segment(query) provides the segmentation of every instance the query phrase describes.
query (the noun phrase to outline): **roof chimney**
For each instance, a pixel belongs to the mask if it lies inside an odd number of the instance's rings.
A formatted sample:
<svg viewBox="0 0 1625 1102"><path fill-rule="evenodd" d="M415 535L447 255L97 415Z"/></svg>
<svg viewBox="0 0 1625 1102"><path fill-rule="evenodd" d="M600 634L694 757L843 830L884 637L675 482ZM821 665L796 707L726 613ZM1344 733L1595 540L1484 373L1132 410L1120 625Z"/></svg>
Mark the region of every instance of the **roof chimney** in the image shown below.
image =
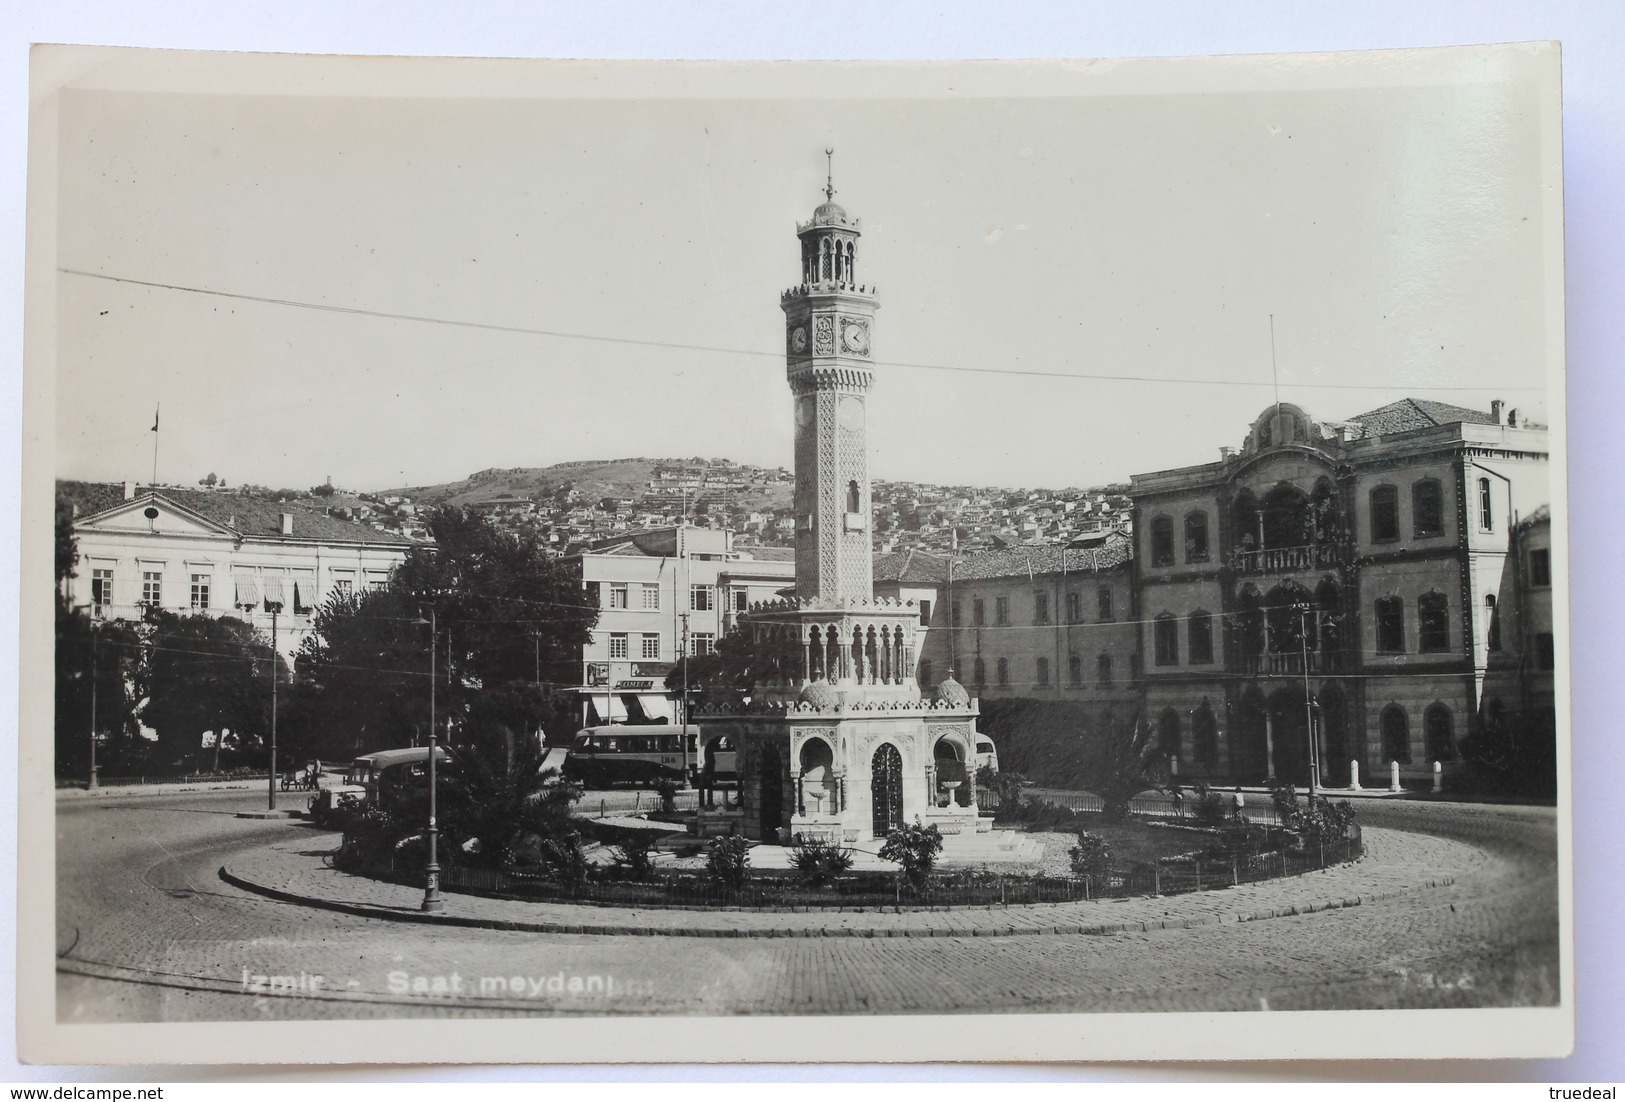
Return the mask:
<svg viewBox="0 0 1625 1102"><path fill-rule="evenodd" d="M1519 421L1518 410L1514 409L1509 412L1506 423L1510 427L1519 427Z"/></svg>
<svg viewBox="0 0 1625 1102"><path fill-rule="evenodd" d="M281 534L287 536L293 534L293 514L285 512L281 514Z"/></svg>
<svg viewBox="0 0 1625 1102"><path fill-rule="evenodd" d="M1505 404L1503 400L1497 399L1491 401L1491 412L1492 422L1496 424L1502 423L1502 414Z"/></svg>
<svg viewBox="0 0 1625 1102"><path fill-rule="evenodd" d="M128 501L133 499L135 495L135 490L134 483L130 480L123 481L123 500Z"/></svg>

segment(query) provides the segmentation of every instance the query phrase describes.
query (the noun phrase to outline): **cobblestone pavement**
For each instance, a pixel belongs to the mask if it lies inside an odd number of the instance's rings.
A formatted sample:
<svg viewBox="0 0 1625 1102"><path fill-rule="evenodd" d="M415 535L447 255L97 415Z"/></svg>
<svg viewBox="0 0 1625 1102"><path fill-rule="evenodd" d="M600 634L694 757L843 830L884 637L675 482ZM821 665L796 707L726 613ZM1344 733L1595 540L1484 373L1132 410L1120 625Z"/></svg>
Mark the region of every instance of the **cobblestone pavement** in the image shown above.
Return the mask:
<svg viewBox="0 0 1625 1102"><path fill-rule="evenodd" d="M780 1013L1215 1010L1541 1005L1558 999L1555 816L1551 809L1392 802L1361 809L1372 856L1352 869L1307 875L1286 889L1325 896L1337 876L1387 877L1391 887L1444 873L1451 884L1292 917L1098 935L966 937L960 927L933 937L810 937L733 939L533 933L387 922L272 900L222 884L215 872L274 846L311 869L334 839L301 824L236 820L238 793L202 793L183 796L58 805L59 1018L64 1021L141 1021L576 1013ZM729 921L936 923L988 919L1009 926L1059 908L1006 911L726 916ZM1149 917L1148 908L1241 911L1270 885L1168 899L1075 905ZM647 911L652 920L694 930L721 917L697 911ZM383 905L416 906L405 896Z"/></svg>

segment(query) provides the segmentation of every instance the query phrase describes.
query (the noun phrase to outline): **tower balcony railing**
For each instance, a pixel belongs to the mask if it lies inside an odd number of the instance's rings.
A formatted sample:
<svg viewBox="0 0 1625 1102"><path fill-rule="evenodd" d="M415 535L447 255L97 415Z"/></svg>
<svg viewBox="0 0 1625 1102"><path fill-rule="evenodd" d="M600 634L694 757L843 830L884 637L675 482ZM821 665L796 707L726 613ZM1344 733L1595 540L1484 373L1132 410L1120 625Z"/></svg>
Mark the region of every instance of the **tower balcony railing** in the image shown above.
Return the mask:
<svg viewBox="0 0 1625 1102"><path fill-rule="evenodd" d="M1232 566L1239 574L1259 574L1288 573L1331 568L1341 564L1343 549L1339 544L1312 544L1308 545L1236 551L1231 556Z"/></svg>
<svg viewBox="0 0 1625 1102"><path fill-rule="evenodd" d="M1243 667L1249 676L1290 675L1302 675L1305 671L1305 661L1310 674L1340 673L1344 665L1343 656L1336 651L1310 650L1306 655L1300 650L1282 652L1269 652L1244 656Z"/></svg>

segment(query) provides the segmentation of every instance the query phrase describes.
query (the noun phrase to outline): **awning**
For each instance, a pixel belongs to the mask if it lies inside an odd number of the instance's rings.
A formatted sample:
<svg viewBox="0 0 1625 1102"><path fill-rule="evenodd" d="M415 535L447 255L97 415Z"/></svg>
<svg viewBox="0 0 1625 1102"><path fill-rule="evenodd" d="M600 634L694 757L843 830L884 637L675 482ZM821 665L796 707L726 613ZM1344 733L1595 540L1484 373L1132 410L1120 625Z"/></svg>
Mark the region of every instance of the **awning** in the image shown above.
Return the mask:
<svg viewBox="0 0 1625 1102"><path fill-rule="evenodd" d="M288 608L290 604L285 595L285 589L291 589L285 577L274 575L269 575L263 578L263 598L266 611L271 611L271 606L276 606L280 609Z"/></svg>
<svg viewBox="0 0 1625 1102"><path fill-rule="evenodd" d="M251 572L239 571L234 576L236 594L234 603L235 607L240 609L246 606L256 606L260 603L261 597L257 574Z"/></svg>
<svg viewBox="0 0 1625 1102"><path fill-rule="evenodd" d="M588 697L592 714L592 721L588 726L594 726L612 723L625 723L629 717L625 703L619 696L610 696L607 701L603 695L593 695ZM608 719L603 714L607 705L609 713Z"/></svg>
<svg viewBox="0 0 1625 1102"><path fill-rule="evenodd" d="M675 719L674 701L664 694L640 693L626 697L636 708L641 709L644 718L652 722L673 723Z"/></svg>

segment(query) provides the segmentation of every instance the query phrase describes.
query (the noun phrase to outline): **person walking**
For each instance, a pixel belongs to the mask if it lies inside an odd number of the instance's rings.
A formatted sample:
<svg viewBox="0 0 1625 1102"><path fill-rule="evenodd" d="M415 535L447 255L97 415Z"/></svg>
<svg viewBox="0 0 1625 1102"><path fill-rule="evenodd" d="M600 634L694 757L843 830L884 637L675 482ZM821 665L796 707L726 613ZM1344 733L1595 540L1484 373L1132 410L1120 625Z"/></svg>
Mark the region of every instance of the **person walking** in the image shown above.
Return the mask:
<svg viewBox="0 0 1625 1102"><path fill-rule="evenodd" d="M1234 792L1232 797L1233 809L1233 816L1238 821L1243 820L1245 802L1243 793L1238 786Z"/></svg>

